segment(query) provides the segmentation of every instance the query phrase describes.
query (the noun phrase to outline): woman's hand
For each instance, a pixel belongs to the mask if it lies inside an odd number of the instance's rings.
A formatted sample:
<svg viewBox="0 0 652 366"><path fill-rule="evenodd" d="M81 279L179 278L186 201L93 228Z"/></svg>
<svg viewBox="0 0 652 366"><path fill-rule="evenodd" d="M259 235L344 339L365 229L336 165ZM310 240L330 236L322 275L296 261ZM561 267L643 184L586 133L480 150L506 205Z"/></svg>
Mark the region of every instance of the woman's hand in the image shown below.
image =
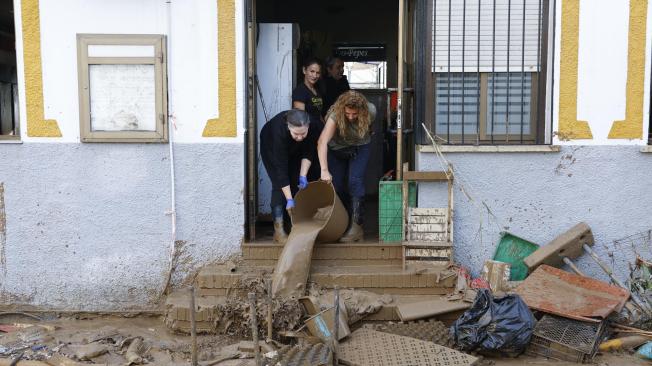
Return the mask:
<svg viewBox="0 0 652 366"><path fill-rule="evenodd" d="M332 181L332 177L331 173L327 170L322 170L320 179L323 181L330 182Z"/></svg>

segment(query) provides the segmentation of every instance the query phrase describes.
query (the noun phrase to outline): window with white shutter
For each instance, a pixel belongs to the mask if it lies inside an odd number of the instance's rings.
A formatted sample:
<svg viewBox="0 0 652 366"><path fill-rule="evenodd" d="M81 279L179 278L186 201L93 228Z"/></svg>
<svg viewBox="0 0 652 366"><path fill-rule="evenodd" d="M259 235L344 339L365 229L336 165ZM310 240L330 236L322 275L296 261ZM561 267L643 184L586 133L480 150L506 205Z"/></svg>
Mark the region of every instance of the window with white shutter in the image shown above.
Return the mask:
<svg viewBox="0 0 652 366"><path fill-rule="evenodd" d="M422 3L424 14L421 18L427 31L423 40L427 50L423 55L419 69L423 71L421 86L425 96L420 102L428 105L423 107L421 116L428 121L441 142L452 144L544 144L545 120L544 112L545 84L537 82L545 79L548 42L548 0L427 0Z"/></svg>

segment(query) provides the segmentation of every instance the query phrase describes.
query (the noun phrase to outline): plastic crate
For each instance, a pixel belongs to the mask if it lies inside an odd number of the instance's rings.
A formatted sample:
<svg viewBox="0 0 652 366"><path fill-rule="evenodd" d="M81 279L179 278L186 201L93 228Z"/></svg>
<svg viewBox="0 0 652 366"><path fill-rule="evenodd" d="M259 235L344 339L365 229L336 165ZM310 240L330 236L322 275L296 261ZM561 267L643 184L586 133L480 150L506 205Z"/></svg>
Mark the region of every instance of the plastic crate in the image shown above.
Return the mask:
<svg viewBox="0 0 652 366"><path fill-rule="evenodd" d="M379 237L382 242L401 242L403 239L402 230L403 226L402 197L402 181L379 181ZM416 182L409 182L408 206L412 207L416 207Z"/></svg>
<svg viewBox="0 0 652 366"><path fill-rule="evenodd" d="M528 276L528 268L523 261L523 259L530 255L540 247L536 244L507 232L502 232L500 241L498 245L493 259L497 261L508 263L511 265L510 278L511 281L522 281Z"/></svg>

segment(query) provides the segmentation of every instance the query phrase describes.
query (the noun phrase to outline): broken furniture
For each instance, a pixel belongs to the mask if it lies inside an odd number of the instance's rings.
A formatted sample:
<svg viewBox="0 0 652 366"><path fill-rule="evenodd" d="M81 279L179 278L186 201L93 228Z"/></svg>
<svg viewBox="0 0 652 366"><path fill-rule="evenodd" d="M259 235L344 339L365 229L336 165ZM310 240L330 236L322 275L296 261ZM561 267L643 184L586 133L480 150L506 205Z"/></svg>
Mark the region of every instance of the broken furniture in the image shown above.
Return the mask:
<svg viewBox="0 0 652 366"><path fill-rule="evenodd" d="M531 274L514 291L519 294L529 307L540 311L582 321L597 322L596 318L606 319L611 313L621 311L630 294L628 291L616 286L590 278L573 274L544 264L540 266Z"/></svg>
<svg viewBox="0 0 652 366"><path fill-rule="evenodd" d="M405 162L403 169L402 193L403 197L402 203L404 230L404 237L402 248L403 269L407 269L407 263L411 261L428 262L442 264L447 264L451 262L453 257L453 210L454 206L453 187L453 171L409 171L409 165ZM448 182L448 204L446 208L410 208L408 204L408 190L410 182Z"/></svg>
<svg viewBox="0 0 652 366"><path fill-rule="evenodd" d="M579 275L584 275L574 264L571 260L581 256L584 252L584 247L594 245L594 239L590 228L585 222L581 222L559 236L546 245L541 247L525 258L523 261L530 271L534 270L540 265L544 264L555 267L560 267L566 263L573 271Z"/></svg>
<svg viewBox="0 0 652 366"><path fill-rule="evenodd" d="M429 300L398 305L396 311L402 322L427 318L456 311L468 309L471 305L470 303L462 301L450 301L445 298L438 298L440 299Z"/></svg>
<svg viewBox="0 0 652 366"><path fill-rule="evenodd" d="M526 351L527 354L535 356L542 356L550 359L583 363L591 362L598 349L599 342L607 328L604 321L598 323L590 322L586 322L554 316L546 314L538 321L529 345Z"/></svg>

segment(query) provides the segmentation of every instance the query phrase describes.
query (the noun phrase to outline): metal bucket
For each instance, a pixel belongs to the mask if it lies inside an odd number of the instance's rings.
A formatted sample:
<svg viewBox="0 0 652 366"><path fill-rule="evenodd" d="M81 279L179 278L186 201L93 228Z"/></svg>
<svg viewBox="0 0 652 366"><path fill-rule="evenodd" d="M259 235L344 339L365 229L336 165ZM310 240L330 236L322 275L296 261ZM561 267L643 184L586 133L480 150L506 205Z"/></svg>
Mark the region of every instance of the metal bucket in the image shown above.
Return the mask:
<svg viewBox="0 0 652 366"><path fill-rule="evenodd" d="M331 211L323 214L328 219L317 237L317 241L322 242L335 242L343 235L348 225L349 217L347 212L336 193L332 184L328 182L320 181L310 182L307 188L298 192L295 198L296 204L292 216L292 220L294 224L306 221L312 221L319 208L325 208Z"/></svg>

